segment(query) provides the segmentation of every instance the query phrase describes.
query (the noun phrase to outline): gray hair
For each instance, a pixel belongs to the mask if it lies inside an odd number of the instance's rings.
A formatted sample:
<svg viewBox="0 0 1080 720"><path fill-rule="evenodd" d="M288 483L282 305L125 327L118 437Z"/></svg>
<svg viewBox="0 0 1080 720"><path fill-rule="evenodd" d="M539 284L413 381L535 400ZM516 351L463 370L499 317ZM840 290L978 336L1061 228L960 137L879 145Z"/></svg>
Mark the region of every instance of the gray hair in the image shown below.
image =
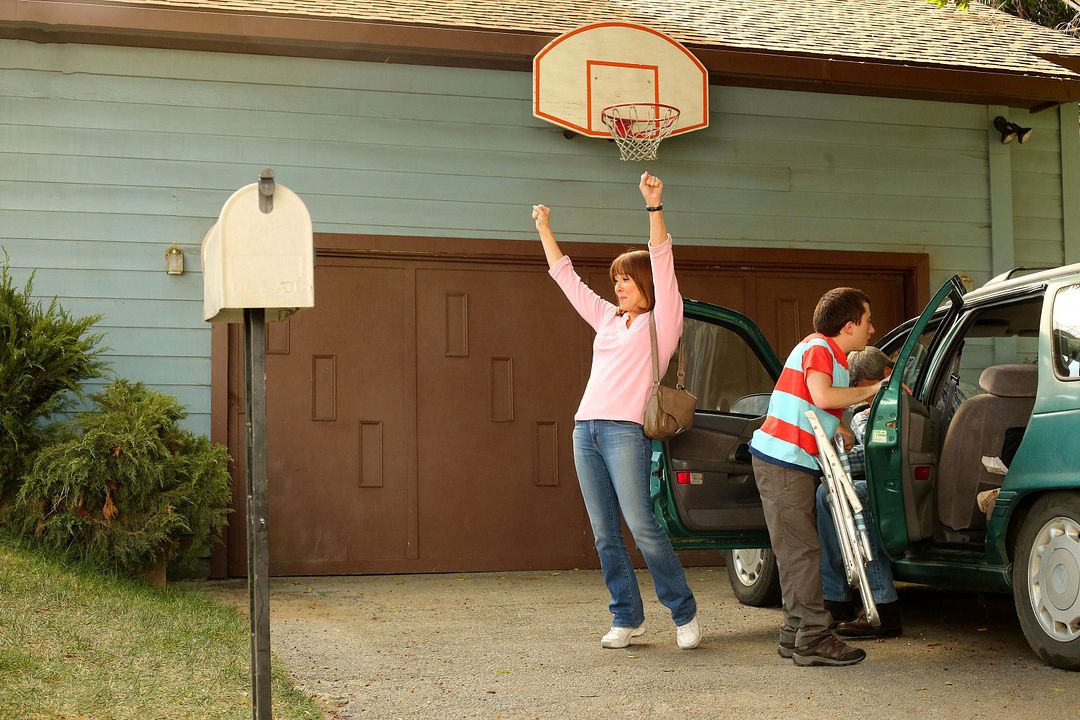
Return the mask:
<svg viewBox="0 0 1080 720"><path fill-rule="evenodd" d="M849 385L853 387L863 380L877 381L884 378L886 368L893 368L894 362L885 353L875 346L868 346L864 350L851 352L847 357L850 375Z"/></svg>

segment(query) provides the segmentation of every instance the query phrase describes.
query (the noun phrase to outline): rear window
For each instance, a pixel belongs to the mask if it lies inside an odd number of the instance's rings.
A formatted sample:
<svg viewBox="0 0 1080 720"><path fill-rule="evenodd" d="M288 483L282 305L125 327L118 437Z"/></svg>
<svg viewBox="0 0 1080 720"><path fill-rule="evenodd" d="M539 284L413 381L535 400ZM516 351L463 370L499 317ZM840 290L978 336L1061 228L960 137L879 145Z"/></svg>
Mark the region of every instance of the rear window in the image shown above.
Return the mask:
<svg viewBox="0 0 1080 720"><path fill-rule="evenodd" d="M1055 369L1058 376L1066 380L1080 380L1080 285L1072 285L1059 290L1054 299L1052 340Z"/></svg>

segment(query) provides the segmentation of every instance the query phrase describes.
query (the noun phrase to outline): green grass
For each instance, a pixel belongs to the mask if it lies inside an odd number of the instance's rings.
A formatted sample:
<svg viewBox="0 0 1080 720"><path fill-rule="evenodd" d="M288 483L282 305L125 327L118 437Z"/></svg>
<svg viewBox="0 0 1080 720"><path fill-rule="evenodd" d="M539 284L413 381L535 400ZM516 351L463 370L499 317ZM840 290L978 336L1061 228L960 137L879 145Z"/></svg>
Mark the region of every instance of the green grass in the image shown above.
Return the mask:
<svg viewBox="0 0 1080 720"><path fill-rule="evenodd" d="M235 610L194 592L154 589L141 582L106 576L16 547L9 541L0 539L0 718L33 720L52 719L245 719L251 717L248 624ZM314 701L296 689L278 662L274 663L273 706L275 719L321 719L325 717Z"/></svg>

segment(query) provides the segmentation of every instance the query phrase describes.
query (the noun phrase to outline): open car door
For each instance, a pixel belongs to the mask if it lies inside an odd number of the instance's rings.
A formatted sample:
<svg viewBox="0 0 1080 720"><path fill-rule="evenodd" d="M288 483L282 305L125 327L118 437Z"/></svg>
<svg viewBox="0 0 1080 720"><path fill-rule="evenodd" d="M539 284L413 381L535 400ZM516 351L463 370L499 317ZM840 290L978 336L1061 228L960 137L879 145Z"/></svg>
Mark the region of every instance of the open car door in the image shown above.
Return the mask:
<svg viewBox="0 0 1080 720"><path fill-rule="evenodd" d="M893 372L887 385L877 396L871 407L865 438L866 473L872 508L885 549L892 555L900 554L912 543L930 537L934 508L933 480L936 474L937 450L933 428L942 409L929 408L923 401L928 391L926 384L940 345L962 310L965 289L959 276L953 276L941 287L913 325L896 357Z"/></svg>
<svg viewBox="0 0 1080 720"><path fill-rule="evenodd" d="M763 423L770 395L782 365L756 325L741 313L689 299L685 301L683 338L687 389L698 398L693 428L666 443L654 443L651 492L655 513L676 548L722 549L768 547L768 535L752 470L748 444L754 431ZM674 361L664 384L674 385Z"/></svg>

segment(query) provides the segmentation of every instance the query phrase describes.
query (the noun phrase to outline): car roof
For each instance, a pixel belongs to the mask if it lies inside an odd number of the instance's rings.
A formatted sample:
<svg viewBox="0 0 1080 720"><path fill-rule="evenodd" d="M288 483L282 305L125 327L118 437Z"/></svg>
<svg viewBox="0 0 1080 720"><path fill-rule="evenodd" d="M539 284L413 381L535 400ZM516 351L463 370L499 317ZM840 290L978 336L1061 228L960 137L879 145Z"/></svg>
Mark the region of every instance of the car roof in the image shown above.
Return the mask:
<svg viewBox="0 0 1080 720"><path fill-rule="evenodd" d="M964 295L965 304L1001 294L1014 289L1042 284L1074 275L1080 277L1080 263L1075 263L1015 277L1008 277L1010 273L999 275L982 286Z"/></svg>

